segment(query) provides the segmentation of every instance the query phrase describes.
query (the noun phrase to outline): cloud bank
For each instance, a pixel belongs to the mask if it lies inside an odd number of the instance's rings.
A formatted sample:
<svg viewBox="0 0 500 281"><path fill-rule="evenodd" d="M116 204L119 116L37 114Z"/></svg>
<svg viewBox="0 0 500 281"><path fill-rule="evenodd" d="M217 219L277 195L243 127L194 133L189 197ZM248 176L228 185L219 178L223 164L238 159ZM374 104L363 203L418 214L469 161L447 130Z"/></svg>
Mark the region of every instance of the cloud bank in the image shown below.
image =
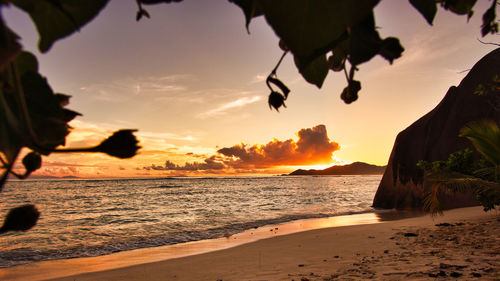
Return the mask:
<svg viewBox="0 0 500 281"><path fill-rule="evenodd" d="M297 133L298 140L289 139L284 141L275 139L264 145L254 144L256 145L239 144L229 147L225 147L218 150L216 155L213 155L207 158L202 162L189 162L182 165L178 165L167 160L164 166L151 165L142 169L149 170L194 171L205 171L236 170L244 170L267 169L282 166L307 165L328 164L333 162L332 157L334 152L340 149L339 144L329 139L325 125L319 125L312 128L301 129Z"/></svg>
<svg viewBox="0 0 500 281"><path fill-rule="evenodd" d="M185 163L185 165L178 165L168 160L167 159L164 166L158 165L152 165L148 167L144 167L143 169L148 170L160 170L183 171L188 171L211 170L221 170L225 168L225 165L222 163L217 161L216 156L212 156L212 157L205 159L204 162L199 162Z"/></svg>

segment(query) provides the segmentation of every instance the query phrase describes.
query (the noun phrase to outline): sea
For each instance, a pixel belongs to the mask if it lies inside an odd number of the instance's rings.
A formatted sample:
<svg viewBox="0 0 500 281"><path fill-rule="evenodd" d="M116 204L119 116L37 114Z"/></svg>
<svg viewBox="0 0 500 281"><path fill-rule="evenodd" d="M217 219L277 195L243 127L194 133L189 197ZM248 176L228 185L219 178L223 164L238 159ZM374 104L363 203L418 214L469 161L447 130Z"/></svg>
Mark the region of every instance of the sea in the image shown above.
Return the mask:
<svg viewBox="0 0 500 281"><path fill-rule="evenodd" d="M38 224L27 232L11 232L0 236L0 268L41 261L105 255L121 251L168 245L229 236L249 229L301 219L316 218L373 212L372 201L382 175L361 176L305 176L174 178L118 179L68 179L9 181L0 194L0 217L4 217L9 209L24 204L35 204L41 213Z"/></svg>

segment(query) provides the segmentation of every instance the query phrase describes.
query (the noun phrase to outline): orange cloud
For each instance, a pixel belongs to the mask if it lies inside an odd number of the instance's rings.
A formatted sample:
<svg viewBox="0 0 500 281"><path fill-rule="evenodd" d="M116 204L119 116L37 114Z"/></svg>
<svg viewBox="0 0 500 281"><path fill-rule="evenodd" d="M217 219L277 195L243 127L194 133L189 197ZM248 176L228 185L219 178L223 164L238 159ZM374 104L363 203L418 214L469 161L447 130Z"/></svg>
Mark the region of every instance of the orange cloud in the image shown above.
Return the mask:
<svg viewBox="0 0 500 281"><path fill-rule="evenodd" d="M185 163L184 165L177 165L167 159L164 166L160 165L153 165L142 168L146 170L181 171L199 171L212 172L224 170L231 170L240 172L245 171L254 171L257 169L266 169L283 166L329 164L333 162L332 158L333 152L339 150L339 144L330 140L324 125L319 125L312 128L302 129L297 133L298 141L291 139L283 141L276 139L264 145L254 145L240 144L229 147L222 148L217 151L218 154L207 158L202 162Z"/></svg>
<svg viewBox="0 0 500 281"><path fill-rule="evenodd" d="M339 150L339 144L330 140L327 134L325 125L319 125L312 128L302 129L297 133L299 139L296 143L292 138L285 141L274 140L265 145L256 145L250 146L243 144L233 146L229 148L222 148L217 152L229 158L223 162L229 167L237 169L268 168L279 166L307 165L318 164L328 164L332 162L332 158L333 152Z"/></svg>

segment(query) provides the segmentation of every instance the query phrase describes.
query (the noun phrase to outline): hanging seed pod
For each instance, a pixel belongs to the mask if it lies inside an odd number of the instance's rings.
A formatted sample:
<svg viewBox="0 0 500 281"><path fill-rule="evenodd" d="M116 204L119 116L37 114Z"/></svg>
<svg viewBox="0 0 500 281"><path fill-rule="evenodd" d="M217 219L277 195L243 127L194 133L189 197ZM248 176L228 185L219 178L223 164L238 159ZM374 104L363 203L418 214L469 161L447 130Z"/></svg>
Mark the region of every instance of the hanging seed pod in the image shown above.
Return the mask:
<svg viewBox="0 0 500 281"><path fill-rule="evenodd" d="M91 150L97 152L102 152L115 157L122 158L130 158L136 155L136 151L141 147L137 145L138 141L133 134L136 130L125 129L127 130L120 130L116 132L111 136L106 139L93 149Z"/></svg>
<svg viewBox="0 0 500 281"><path fill-rule="evenodd" d="M269 95L268 102L269 106L272 110L272 107L278 111L281 106L287 107L286 106L284 103L285 97L281 94L275 91L274 91Z"/></svg>
<svg viewBox="0 0 500 281"><path fill-rule="evenodd" d="M39 217L40 213L35 206L31 204L27 204L22 206L11 209L8 213L0 230L0 234L10 231L26 231L35 226Z"/></svg>
<svg viewBox="0 0 500 281"><path fill-rule="evenodd" d="M27 154L26 154L22 160L22 164L23 164L26 170L27 174L28 174L39 169L41 167L42 161L40 154L39 154L35 152L31 152Z"/></svg>

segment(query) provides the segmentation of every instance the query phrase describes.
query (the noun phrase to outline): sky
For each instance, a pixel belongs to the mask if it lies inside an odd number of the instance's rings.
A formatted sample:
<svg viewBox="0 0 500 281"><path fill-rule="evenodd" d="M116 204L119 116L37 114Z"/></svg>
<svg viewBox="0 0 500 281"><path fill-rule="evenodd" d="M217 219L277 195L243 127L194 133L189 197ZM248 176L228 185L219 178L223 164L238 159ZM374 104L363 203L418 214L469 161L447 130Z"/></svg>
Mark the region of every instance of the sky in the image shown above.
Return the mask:
<svg viewBox="0 0 500 281"><path fill-rule="evenodd" d="M137 129L142 148L134 159L122 160L99 154L53 154L43 159L43 166L36 174L44 176L115 177L197 176L240 175L267 175L287 173L299 168L320 168L359 161L386 166L397 134L436 106L451 85L457 85L475 63L495 47L479 43L481 17L492 1L479 0L470 21L440 8L432 26L405 0L382 0L375 9L376 24L382 37L397 36L406 50L391 66L380 56L360 66L356 77L363 84L358 101L348 105L339 98L346 83L342 74L330 72L321 89L305 82L296 69L291 56L286 56L278 71L278 77L292 89L290 95L280 113L270 110L267 103L269 93L264 80L282 55L277 37L262 16L253 20L247 33L243 14L239 7L224 0L186 0L180 3L145 6L151 16L136 23L135 16L137 9L135 1L112 0L96 18L75 34L56 42L46 55L37 51L37 33L28 16L21 11L11 8L2 12L5 21L21 38L22 45L38 57L41 75L46 76L54 91L72 95L69 108L84 114L70 123L73 129L67 140L67 147L78 147L96 144L116 130L124 128ZM498 35L489 35L482 40L498 42Z"/></svg>

